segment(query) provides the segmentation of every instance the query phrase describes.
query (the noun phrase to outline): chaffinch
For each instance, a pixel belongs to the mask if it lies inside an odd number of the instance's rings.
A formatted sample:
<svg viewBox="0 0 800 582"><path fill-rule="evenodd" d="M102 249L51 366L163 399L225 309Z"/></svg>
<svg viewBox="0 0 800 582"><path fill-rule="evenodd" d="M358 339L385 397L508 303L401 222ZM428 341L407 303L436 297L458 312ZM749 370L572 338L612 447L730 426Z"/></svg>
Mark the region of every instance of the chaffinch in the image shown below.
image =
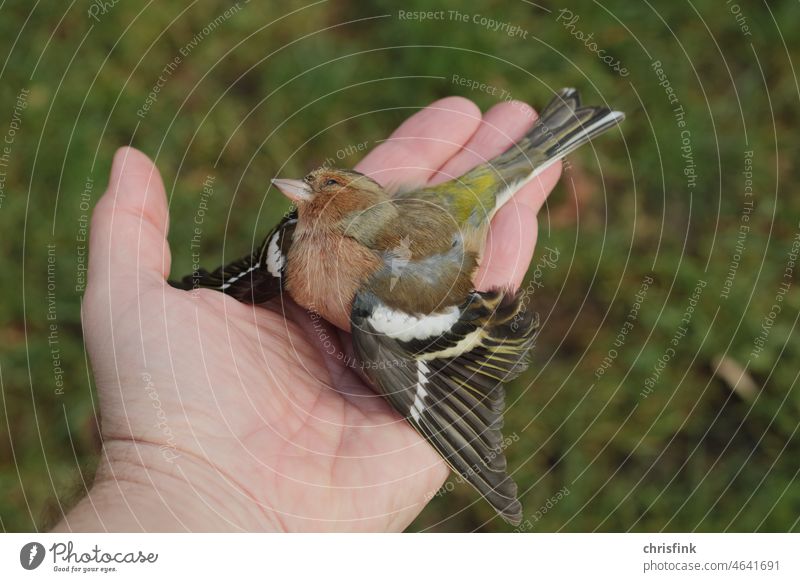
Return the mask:
<svg viewBox="0 0 800 582"><path fill-rule="evenodd" d="M520 291L497 289L486 292L476 291L472 284L493 215L527 182L581 145L624 120L624 114L601 107L582 107L577 90L563 88L543 111L531 131L502 154L449 182L391 195L371 178L355 171L321 167L300 180L276 179L272 183L295 203L295 208L268 234L261 247L248 257L210 272L202 270L173 285L186 289L201 287L219 290L247 303L262 303L285 291L297 303L352 333L353 348L373 386L434 448L455 472L477 489L506 521L517 525L523 516L515 482L508 476L501 432L504 397L503 383L522 373L536 333L536 318L524 308Z"/></svg>

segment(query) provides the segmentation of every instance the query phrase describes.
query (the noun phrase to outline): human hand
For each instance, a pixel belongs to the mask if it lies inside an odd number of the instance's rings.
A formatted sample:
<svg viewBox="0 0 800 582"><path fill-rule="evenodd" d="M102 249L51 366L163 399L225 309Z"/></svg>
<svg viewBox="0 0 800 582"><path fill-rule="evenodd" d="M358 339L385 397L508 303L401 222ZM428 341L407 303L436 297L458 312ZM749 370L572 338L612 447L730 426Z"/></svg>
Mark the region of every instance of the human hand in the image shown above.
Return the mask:
<svg viewBox="0 0 800 582"><path fill-rule="evenodd" d="M283 297L264 306L245 305L211 290L181 291L166 285L171 256L166 239L168 212L165 193L158 171L142 153L126 147L116 153L109 188L95 209L91 229L89 281L84 301L84 331L98 390L104 444L100 467L91 493L58 525L59 530L167 531L272 530L404 530L447 477L448 468L430 446L364 382L353 365L350 337ZM389 139L374 149L356 168L384 184L419 185L451 179L502 152L529 129L536 117L528 106L514 101L495 106L482 117L476 106L464 98L446 98L409 118ZM519 286L531 259L537 235L536 215L559 177L560 165L554 165L526 187L496 214L476 284L480 290L502 285Z"/></svg>

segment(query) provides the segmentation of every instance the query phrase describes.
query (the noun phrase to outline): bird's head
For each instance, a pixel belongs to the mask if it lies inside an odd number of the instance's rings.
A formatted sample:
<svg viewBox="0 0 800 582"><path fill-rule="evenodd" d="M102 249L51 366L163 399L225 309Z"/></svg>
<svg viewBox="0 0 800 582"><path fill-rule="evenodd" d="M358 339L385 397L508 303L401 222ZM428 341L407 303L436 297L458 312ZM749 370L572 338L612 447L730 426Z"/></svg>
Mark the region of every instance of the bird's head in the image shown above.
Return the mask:
<svg viewBox="0 0 800 582"><path fill-rule="evenodd" d="M361 213L390 199L380 185L368 176L352 170L345 170L326 167L322 167L311 172L301 180L293 179L274 179L271 183L296 204L301 220L313 220L317 226L328 224L338 224L357 213Z"/></svg>

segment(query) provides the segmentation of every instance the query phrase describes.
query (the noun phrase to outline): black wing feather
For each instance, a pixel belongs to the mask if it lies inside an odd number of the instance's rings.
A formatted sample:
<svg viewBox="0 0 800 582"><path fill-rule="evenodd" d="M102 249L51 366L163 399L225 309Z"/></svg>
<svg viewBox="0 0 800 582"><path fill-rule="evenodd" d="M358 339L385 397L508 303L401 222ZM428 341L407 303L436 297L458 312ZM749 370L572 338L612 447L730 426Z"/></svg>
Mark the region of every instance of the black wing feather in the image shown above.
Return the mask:
<svg viewBox="0 0 800 582"><path fill-rule="evenodd" d="M265 302L281 293L285 277L286 257L291 244L297 219L297 211L293 210L268 234L259 248L249 255L210 272L201 268L197 272L182 278L180 282L170 281L170 285L177 288L187 290L202 288L220 291L244 303L256 304ZM272 250L281 254L281 269L275 273L268 268L269 254Z"/></svg>
<svg viewBox="0 0 800 582"><path fill-rule="evenodd" d="M484 293L475 293L460 307L458 319L448 331L436 337L401 340L377 331L369 317L383 304L367 290L356 295L352 315L352 332L356 354L367 364L364 370L391 405L402 414L414 428L424 436L454 470L481 493L505 520L518 525L522 516L522 509L517 497L517 486L508 474L501 433L505 400L503 382L513 379L526 368L526 356L532 346L537 325L531 314L524 312L520 294L497 290Z"/></svg>

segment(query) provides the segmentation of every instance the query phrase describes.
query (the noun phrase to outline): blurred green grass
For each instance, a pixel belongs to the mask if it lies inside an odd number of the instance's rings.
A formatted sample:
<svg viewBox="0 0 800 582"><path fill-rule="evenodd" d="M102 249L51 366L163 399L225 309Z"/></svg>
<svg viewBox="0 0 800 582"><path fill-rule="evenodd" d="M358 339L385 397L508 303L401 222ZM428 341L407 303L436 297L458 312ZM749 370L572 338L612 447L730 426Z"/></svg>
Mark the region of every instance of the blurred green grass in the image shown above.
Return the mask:
<svg viewBox="0 0 800 582"><path fill-rule="evenodd" d="M94 394L81 336L78 279L82 192L89 177L92 204L103 190L112 154L119 145L132 144L157 159L171 197L173 273L189 272L192 222L206 175L217 177L202 240L203 262L212 267L222 257L248 250L287 207L266 184L275 174L297 175L359 141L373 146L414 110L444 95L461 94L488 109L498 97L452 83L453 75L485 82L540 107L561 85L579 86L587 103L605 100L629 114L622 131L571 157L569 169L541 216L538 261L550 246L560 259L536 276L531 299L544 324L530 371L508 389L507 434L519 437L506 451L523 495L526 531L797 530L800 511L798 420L800 413L797 274L758 358L750 356L783 278L800 218L797 157L798 83L790 56L800 55L800 27L794 2L738 2L752 35L746 37L727 4L660 3L656 11L645 4L487 2L471 10L452 0L430 7L420 0L403 3L402 10L460 10L471 21L412 22L399 18L396 3L347 1L314 3L243 3L182 59L143 118L137 115L167 63L233 4L224 2L135 4L120 2L93 21L86 6L47 8L21 1L5 2L0 10L3 62L0 77L0 132L6 132L19 91L28 89L27 106L11 147L0 217L7 253L0 285L5 300L1 302L0 528L10 531L41 529L91 477L98 449ZM451 480L410 529L509 531L469 489ZM673 108L650 65L659 60L686 113L698 186L688 189ZM48 343L47 244L55 244L56 310L65 390L57 394ZM729 297L721 295L736 246L744 202L744 152L753 151L754 210ZM676 334L698 280L707 282L686 333L646 399L641 393ZM757 389L753 395L736 392L713 370L720 355L746 368ZM582 30L631 72L622 78L573 34ZM646 276L653 279L623 346L613 346ZM512 37L471 22L474 14L521 26L528 38ZM571 30L557 17L564 7L580 17ZM600 377L595 374L612 348L618 352ZM360 154L345 157L341 164L354 166Z"/></svg>

